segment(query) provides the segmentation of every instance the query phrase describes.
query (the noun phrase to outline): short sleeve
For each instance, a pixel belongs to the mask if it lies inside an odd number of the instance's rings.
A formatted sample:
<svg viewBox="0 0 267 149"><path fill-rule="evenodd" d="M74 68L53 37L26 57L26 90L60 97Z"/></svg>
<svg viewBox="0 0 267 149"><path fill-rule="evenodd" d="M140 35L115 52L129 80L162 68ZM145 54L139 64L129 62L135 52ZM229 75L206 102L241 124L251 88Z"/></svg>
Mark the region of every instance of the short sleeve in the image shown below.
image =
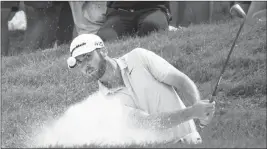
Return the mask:
<svg viewBox="0 0 267 149"><path fill-rule="evenodd" d="M158 81L162 82L171 70L175 68L171 65L171 64L161 57L153 52L145 49L139 48L138 49L138 53L141 58L142 62L145 67Z"/></svg>

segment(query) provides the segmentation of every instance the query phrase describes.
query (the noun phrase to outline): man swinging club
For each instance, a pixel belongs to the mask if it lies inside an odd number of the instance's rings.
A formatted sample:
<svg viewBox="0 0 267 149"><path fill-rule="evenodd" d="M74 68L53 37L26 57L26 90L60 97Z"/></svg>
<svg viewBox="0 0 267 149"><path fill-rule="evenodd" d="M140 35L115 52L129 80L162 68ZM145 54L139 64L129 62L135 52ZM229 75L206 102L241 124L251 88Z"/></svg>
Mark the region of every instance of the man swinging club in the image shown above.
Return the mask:
<svg viewBox="0 0 267 149"><path fill-rule="evenodd" d="M67 61L69 69L76 67L92 81L98 81L99 87L99 91L106 96L116 95L121 101L123 107L128 115L128 118L135 126L147 129L162 130L171 130L173 141L192 144L197 144L203 142L197 130L193 119L199 119L203 122L210 122L215 112L215 102L209 103L209 99L201 100L200 97L199 92L193 81L185 74L178 70L165 60L151 51L141 48L136 48L123 56L118 58L112 58L107 55L108 50L99 36L92 34L83 34L76 37L71 43L70 48L71 57ZM192 104L190 106L186 107L174 89L174 87L182 94L184 98Z"/></svg>

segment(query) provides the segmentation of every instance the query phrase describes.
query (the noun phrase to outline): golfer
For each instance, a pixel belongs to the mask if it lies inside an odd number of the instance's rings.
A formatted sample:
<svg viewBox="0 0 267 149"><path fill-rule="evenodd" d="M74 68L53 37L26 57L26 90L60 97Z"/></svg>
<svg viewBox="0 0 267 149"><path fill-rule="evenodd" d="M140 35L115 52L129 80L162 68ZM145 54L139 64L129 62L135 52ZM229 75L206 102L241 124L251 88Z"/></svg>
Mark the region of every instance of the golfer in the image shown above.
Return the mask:
<svg viewBox="0 0 267 149"><path fill-rule="evenodd" d="M193 119L199 119L209 121L213 116L215 109L215 102L211 103L207 100L201 100L198 89L192 80L182 72L178 70L165 60L151 51L141 48L136 48L123 56L118 58L112 58L108 56L108 50L100 37L94 34L81 34L72 41L70 48L71 57L68 58L67 62L69 68L77 68L92 81L98 81L100 92L107 96L115 95L120 97L122 105L127 110L129 119L136 125L146 129L165 130L171 131L175 142L180 142L192 144L202 143L202 140L197 130ZM179 95L192 104L186 107L174 89L175 87L178 91Z"/></svg>

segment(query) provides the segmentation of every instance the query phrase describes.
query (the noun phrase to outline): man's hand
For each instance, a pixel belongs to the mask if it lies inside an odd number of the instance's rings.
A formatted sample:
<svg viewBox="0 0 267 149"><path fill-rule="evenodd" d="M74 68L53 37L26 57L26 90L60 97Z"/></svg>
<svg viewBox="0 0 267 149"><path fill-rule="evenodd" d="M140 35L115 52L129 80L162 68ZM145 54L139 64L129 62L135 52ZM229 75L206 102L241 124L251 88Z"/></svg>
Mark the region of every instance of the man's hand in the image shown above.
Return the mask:
<svg viewBox="0 0 267 149"><path fill-rule="evenodd" d="M209 100L200 100L196 102L192 107L194 112L193 111L193 115L195 118L208 120L212 118L214 114L215 110L215 102L209 103Z"/></svg>
<svg viewBox="0 0 267 149"><path fill-rule="evenodd" d="M208 125L211 121L214 115L215 111L215 102L214 99L212 103L214 104L214 110L212 112L208 113L207 113L206 117L200 118L199 117L200 123L200 127L203 128ZM210 101L211 99L209 98L215 98L211 96L206 100Z"/></svg>
<svg viewBox="0 0 267 149"><path fill-rule="evenodd" d="M207 118L201 119L200 120L200 127L203 128L208 125L211 121L214 115L214 112L213 112L206 117Z"/></svg>

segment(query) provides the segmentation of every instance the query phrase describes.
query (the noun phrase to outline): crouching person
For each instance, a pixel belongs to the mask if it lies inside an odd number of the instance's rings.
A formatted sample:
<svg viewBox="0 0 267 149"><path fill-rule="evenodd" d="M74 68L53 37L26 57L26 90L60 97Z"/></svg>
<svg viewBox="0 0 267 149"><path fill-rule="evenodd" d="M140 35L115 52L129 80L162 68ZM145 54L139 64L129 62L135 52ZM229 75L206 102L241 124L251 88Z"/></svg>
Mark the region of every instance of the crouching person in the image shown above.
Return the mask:
<svg viewBox="0 0 267 149"><path fill-rule="evenodd" d="M119 39L124 36L134 35L143 36L147 35L152 32L162 30L168 29L169 23L171 17L169 9L169 2L167 1L112 1L108 1L107 4L107 11L106 16L107 18L105 22L98 32L97 35L101 37L105 41L111 41Z"/></svg>
<svg viewBox="0 0 267 149"><path fill-rule="evenodd" d="M75 67L88 77L89 81L98 81L100 91L106 96L116 95L121 101L125 113L132 124L138 127L150 130L168 130L172 135L172 139L176 142L180 142L197 144L202 142L201 136L197 131L196 126L193 119L200 119L207 124L213 117L215 109L215 102L211 103L207 99L203 100L200 99L199 91L193 81L185 74L177 69L161 57L149 50L138 48L134 49L120 58L112 58L108 56L108 48L104 46L104 43L100 37L94 34L82 34L74 39L70 46L71 57L67 61L69 69ZM183 94L185 98L184 100L188 100L191 104L190 106L186 107L176 92L174 87L178 89Z"/></svg>

